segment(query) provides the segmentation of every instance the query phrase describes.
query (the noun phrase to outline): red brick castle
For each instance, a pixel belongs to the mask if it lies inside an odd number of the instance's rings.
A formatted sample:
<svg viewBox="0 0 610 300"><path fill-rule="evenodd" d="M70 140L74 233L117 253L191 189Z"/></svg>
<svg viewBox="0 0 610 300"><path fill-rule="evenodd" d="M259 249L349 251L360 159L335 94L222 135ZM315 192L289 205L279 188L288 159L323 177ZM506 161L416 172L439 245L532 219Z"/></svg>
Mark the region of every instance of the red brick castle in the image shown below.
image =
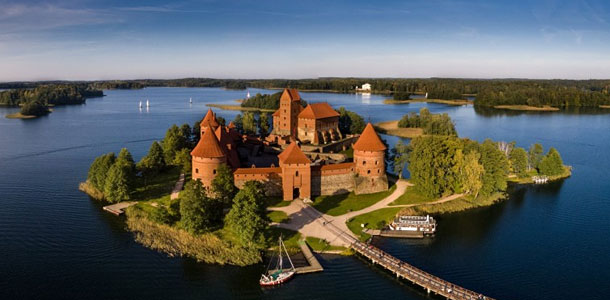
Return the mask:
<svg viewBox="0 0 610 300"><path fill-rule="evenodd" d="M233 171L235 184L239 189L246 181L255 180L262 183L268 196L282 196L284 200L292 200L296 198L310 198L316 195L328 195L346 193L353 191L357 194L372 193L387 190L388 184L385 168L385 146L369 122L359 137L344 138L338 130L339 114L327 103L315 103L303 108L298 90L285 88L280 100L280 107L273 115L273 130L266 141L238 134L232 123L227 127L220 125L210 108L201 123L201 139L192 152L192 179L200 181L209 188L219 166L226 163ZM245 147L250 142L269 150L277 149L282 151L277 156L278 166L258 167L254 166L243 168L238 151L238 147ZM340 143L350 142L357 138L354 148L353 162L332 163L320 158L320 152L303 152L298 143L319 146L329 146Z"/></svg>

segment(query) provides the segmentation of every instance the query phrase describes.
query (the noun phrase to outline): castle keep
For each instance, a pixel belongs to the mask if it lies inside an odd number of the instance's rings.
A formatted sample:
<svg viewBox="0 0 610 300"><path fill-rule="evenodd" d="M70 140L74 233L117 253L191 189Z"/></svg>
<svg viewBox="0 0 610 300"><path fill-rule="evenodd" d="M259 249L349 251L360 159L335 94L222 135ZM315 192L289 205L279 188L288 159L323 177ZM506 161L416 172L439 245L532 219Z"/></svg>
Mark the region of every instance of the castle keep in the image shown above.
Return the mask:
<svg viewBox="0 0 610 300"><path fill-rule="evenodd" d="M369 122L353 146L354 152L353 162L332 163L320 158L321 153L304 153L299 144L323 145L339 141L343 138L338 128L339 114L327 103L313 103L303 108L298 90L285 88L280 100L280 107L273 115L273 131L265 141L258 138L240 135L231 122L228 127L220 125L210 108L201 123L201 139L192 152L192 179L201 181L203 185L209 188L220 164L227 164L233 171L235 184L239 189L249 180L261 181L268 196L282 196L284 200L292 200L296 198L311 198L318 195L329 195L345 193L353 191L357 194L372 193L387 190L388 184L385 168L385 146ZM266 167L242 167L246 162L241 158L237 148L250 146L257 147L263 146L266 152L276 149L280 152L277 156L278 167L274 163Z"/></svg>

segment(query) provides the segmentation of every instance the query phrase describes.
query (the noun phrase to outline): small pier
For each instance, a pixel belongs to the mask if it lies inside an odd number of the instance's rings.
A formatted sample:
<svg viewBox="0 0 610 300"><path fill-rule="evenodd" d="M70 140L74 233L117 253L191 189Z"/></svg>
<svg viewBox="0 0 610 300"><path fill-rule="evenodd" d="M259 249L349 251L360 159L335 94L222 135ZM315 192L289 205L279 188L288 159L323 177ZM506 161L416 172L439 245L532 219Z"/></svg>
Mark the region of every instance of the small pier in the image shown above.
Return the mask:
<svg viewBox="0 0 610 300"><path fill-rule="evenodd" d="M323 271L323 268L308 246L305 241L299 241L299 245L302 252L309 265L308 266L295 268L296 274L303 274Z"/></svg>
<svg viewBox="0 0 610 300"><path fill-rule="evenodd" d="M124 213L124 210L128 207L136 204L138 202L132 201L125 201L127 202L122 202L106 206L103 207L104 210L114 214L118 216Z"/></svg>
<svg viewBox="0 0 610 300"><path fill-rule="evenodd" d="M378 230L366 229L362 232L372 236L376 236L396 238L415 238L419 239L424 238L424 233L421 231L416 231L396 230L392 230L386 229Z"/></svg>

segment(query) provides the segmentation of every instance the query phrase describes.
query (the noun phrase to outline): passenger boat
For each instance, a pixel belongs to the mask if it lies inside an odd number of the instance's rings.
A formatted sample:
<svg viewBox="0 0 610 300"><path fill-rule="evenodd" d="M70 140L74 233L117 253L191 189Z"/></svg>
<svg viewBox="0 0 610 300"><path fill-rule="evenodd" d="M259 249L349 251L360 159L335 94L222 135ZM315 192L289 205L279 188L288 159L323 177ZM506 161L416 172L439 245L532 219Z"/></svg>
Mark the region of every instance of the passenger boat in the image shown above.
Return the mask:
<svg viewBox="0 0 610 300"><path fill-rule="evenodd" d="M428 235L434 234L436 229L436 221L432 216L426 215L428 216L400 216L394 219L394 220L389 226L390 230L402 231L406 231L421 232Z"/></svg>
<svg viewBox="0 0 610 300"><path fill-rule="evenodd" d="M288 254L285 246L280 235L279 242L278 258L277 263L274 269L270 269L273 259L271 260L267 269L266 273L261 275L259 282L261 286L272 286L279 285L289 280L294 276L296 272L293 264ZM290 264L290 268L286 270L283 269L283 253L285 253L287 257Z"/></svg>

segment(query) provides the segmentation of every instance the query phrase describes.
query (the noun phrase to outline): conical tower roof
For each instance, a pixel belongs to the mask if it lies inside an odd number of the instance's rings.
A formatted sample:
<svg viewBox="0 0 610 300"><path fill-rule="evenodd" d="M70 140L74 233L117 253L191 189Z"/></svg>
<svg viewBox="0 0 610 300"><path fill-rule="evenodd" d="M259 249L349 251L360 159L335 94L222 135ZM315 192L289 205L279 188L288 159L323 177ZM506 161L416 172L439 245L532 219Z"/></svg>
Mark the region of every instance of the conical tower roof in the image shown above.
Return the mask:
<svg viewBox="0 0 610 300"><path fill-rule="evenodd" d="M217 158L224 157L225 154L215 134L212 130L206 130L205 132L194 149L191 153L191 155L196 157L213 158ZM211 127L209 121L205 126Z"/></svg>
<svg viewBox="0 0 610 300"><path fill-rule="evenodd" d="M366 151L383 151L387 149L387 148L379 137L374 129L372 124L368 123L359 138L353 146L353 150Z"/></svg>
<svg viewBox="0 0 610 300"><path fill-rule="evenodd" d="M284 164L307 164L311 163L311 162L298 146L296 142L292 142L283 152L278 155L279 161Z"/></svg>
<svg viewBox="0 0 610 300"><path fill-rule="evenodd" d="M219 124L215 116L215 115L211 109L210 107L204 118L201 122L200 125L202 128L206 126L211 127L214 129L216 129L219 125ZM209 122L209 126L208 124Z"/></svg>
<svg viewBox="0 0 610 300"><path fill-rule="evenodd" d="M221 146L226 146L227 144L231 144L233 141L229 134L224 126L220 126L216 129L215 134L215 135L219 142Z"/></svg>

